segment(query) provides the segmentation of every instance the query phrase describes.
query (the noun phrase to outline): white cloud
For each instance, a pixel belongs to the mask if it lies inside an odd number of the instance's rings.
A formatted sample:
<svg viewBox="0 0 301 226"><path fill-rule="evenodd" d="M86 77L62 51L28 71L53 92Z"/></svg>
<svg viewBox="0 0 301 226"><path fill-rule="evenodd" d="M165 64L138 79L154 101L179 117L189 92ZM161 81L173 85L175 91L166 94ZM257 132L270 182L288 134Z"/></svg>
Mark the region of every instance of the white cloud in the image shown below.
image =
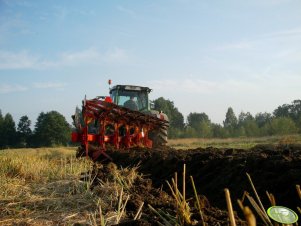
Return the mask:
<svg viewBox="0 0 301 226"><path fill-rule="evenodd" d="M239 40L235 42L227 43L219 46L215 49L220 51L227 50L257 50L264 49L274 44L278 45L279 41L281 41L281 45L283 45L287 47L290 47L290 49L296 48L300 47L301 31L301 27L296 27L291 29L285 30L281 30L273 32L256 35L249 39L245 40Z"/></svg>
<svg viewBox="0 0 301 226"><path fill-rule="evenodd" d="M30 54L26 51L17 52L17 53L6 51L4 51L0 50L0 69L22 69L33 68L38 64L39 60L40 59L36 56Z"/></svg>
<svg viewBox="0 0 301 226"><path fill-rule="evenodd" d="M22 92L28 90L28 88L24 86L16 84L0 84L0 93L4 94L7 93Z"/></svg>
<svg viewBox="0 0 301 226"><path fill-rule="evenodd" d="M96 12L94 10L88 9L90 10L77 9L72 11L75 12L73 13L83 16L92 16L96 15Z"/></svg>
<svg viewBox="0 0 301 226"><path fill-rule="evenodd" d="M34 83L33 86L34 88L41 89L57 88L62 88L66 86L64 83L59 83L49 82L45 82L43 83Z"/></svg>
<svg viewBox="0 0 301 226"><path fill-rule="evenodd" d="M296 27L294 28L285 30L281 30L273 32L262 34L257 37L259 40L264 39L283 39L285 40L289 38L295 38L293 37L300 38L301 36L301 27Z"/></svg>
<svg viewBox="0 0 301 226"><path fill-rule="evenodd" d="M102 54L98 49L91 48L80 51L72 52L61 52L55 60L44 59L40 56L34 55L30 52L26 51L13 52L0 50L0 70L11 69L43 69L56 68L68 66L79 66L95 64L108 63L125 63L129 62L129 57L126 50L121 48L115 48Z"/></svg>
<svg viewBox="0 0 301 226"><path fill-rule="evenodd" d="M124 7L120 5L118 7L117 5L117 10L130 16L133 18L137 18L137 14L132 10Z"/></svg>
<svg viewBox="0 0 301 226"><path fill-rule="evenodd" d="M126 50L122 48L114 47L116 48L111 49L104 53L102 53L94 48L90 48L82 51L74 52L67 52L61 53L59 59L57 63L58 66L74 65L83 64L90 64L111 63L125 63L129 61L129 56Z"/></svg>
<svg viewBox="0 0 301 226"><path fill-rule="evenodd" d="M261 6L271 6L276 5L274 6L282 5L293 1L291 0L263 0L265 1L260 0L256 0L254 1L253 2L253 3L258 5Z"/></svg>
<svg viewBox="0 0 301 226"><path fill-rule="evenodd" d="M2 94L11 93L28 91L29 89L28 87L23 85L17 84L0 84L0 93ZM32 88L37 89L61 89L65 87L66 87L66 85L65 83L55 82L36 82L31 85Z"/></svg>
<svg viewBox="0 0 301 226"><path fill-rule="evenodd" d="M253 45L251 41L241 41L234 43L230 43L217 47L217 50L245 50L252 49Z"/></svg>
<svg viewBox="0 0 301 226"><path fill-rule="evenodd" d="M264 77L268 75L273 76L289 76L293 74L301 74L301 52L301 28L296 26L296 28L287 30L280 30L277 32L261 34L254 36L248 40L233 42L218 47L212 51L211 56L215 61L209 61L203 66L208 68L213 72L212 74L216 77L217 74L221 74L225 76L232 77L257 78ZM269 85L272 81L266 81Z"/></svg>
<svg viewBox="0 0 301 226"><path fill-rule="evenodd" d="M118 48L117 47L112 50L108 51L103 57L104 61L111 62L109 63L120 62L118 63L127 62L129 60L129 56L125 50L126 49Z"/></svg>
<svg viewBox="0 0 301 226"><path fill-rule="evenodd" d="M175 79L171 80L157 80L148 82L149 86L161 92L177 93L196 94L210 94L215 93L232 92L236 93L242 91L255 91L257 88L256 84L251 83L247 81L238 80L214 81L199 79Z"/></svg>
<svg viewBox="0 0 301 226"><path fill-rule="evenodd" d="M2 0L2 2L6 5L10 7L12 6L16 6L27 7L31 6L31 3L27 1L23 0Z"/></svg>
<svg viewBox="0 0 301 226"><path fill-rule="evenodd" d="M58 64L65 65L75 64L85 62L92 62L97 63L95 62L101 61L101 54L96 50L92 48L90 48L85 50L76 52L65 52L60 54L60 58L58 62Z"/></svg>

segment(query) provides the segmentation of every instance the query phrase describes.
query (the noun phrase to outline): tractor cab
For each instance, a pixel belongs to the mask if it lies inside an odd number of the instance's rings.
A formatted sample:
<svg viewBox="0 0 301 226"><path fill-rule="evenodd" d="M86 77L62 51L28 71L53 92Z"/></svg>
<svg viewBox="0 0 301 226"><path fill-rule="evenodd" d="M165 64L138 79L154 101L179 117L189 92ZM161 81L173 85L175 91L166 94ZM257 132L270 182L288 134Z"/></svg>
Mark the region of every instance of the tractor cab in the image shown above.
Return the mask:
<svg viewBox="0 0 301 226"><path fill-rule="evenodd" d="M150 102L148 96L148 94L153 90L149 89L151 88L138 86L128 85L115 85L117 86L113 86L110 90L110 96L113 102L114 103L119 106L142 112L150 111Z"/></svg>

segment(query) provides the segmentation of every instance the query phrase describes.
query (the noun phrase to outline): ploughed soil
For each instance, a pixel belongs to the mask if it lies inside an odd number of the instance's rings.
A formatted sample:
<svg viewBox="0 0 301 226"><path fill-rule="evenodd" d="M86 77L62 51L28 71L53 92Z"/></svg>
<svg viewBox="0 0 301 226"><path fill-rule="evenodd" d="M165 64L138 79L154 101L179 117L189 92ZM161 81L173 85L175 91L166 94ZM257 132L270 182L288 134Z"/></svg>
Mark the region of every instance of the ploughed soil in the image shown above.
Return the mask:
<svg viewBox="0 0 301 226"><path fill-rule="evenodd" d="M155 225L160 218L147 208L148 204L152 206L157 210L161 210L175 215L175 204L168 187L166 181L170 182L176 171L178 174L178 183L181 191L182 180L183 164L186 164L186 198L192 198L190 202L193 202L194 195L189 176L193 176L197 191L201 198L205 222L209 225L229 225L227 209L224 188L228 188L230 190L233 207L236 213L237 225L245 225L243 214L237 204L237 200L242 198L244 191L246 191L255 199L254 193L246 175L246 173L250 174L255 187L266 209L271 206L266 194L267 191L275 196L277 205L285 206L297 211L296 207L301 205L301 201L297 194L295 186L301 183L301 145L295 145L294 144L277 146L269 145L259 145L247 150L241 149L219 149L212 147L187 150L178 150L168 147L163 147L150 150L138 148L133 150L121 151L108 151L109 156L112 157L113 161L118 167L139 166L138 171L146 176L135 182L131 197L132 197L127 206L127 212L131 212L136 213L142 201L145 203L142 216L140 221L136 221L126 222L119 225ZM192 219L201 224L200 218L193 203L190 203L192 213ZM255 214L255 211L249 202L245 200L244 205L250 206ZM257 216L257 221L260 225L260 218Z"/></svg>

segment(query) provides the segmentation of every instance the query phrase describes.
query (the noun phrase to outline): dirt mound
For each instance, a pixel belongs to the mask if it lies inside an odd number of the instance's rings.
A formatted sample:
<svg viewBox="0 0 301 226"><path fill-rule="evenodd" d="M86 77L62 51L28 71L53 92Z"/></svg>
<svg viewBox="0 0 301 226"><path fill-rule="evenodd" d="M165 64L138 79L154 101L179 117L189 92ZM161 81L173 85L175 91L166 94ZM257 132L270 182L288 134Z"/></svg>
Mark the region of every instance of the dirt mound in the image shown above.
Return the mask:
<svg viewBox="0 0 301 226"><path fill-rule="evenodd" d="M286 145L282 146L264 145L260 145L248 150L238 149L220 149L209 147L205 149L201 148L190 150L177 150L167 147L155 150L138 149L134 150L119 152L113 152L107 153L113 158L115 163L124 167L140 164L139 171L149 176L156 187L163 186L167 192L166 180L170 181L175 172L182 172L184 162L187 168L187 175L192 175L196 184L198 191L209 199L212 206L218 207L222 209L226 209L226 204L224 196L224 188L229 188L233 199L241 198L244 191L252 192L251 187L246 176L246 172L250 174L256 188L266 207L270 205L266 196L265 191L273 193L276 198L276 204L283 205L295 209L297 205L301 206L295 190L295 184L301 184L301 145ZM188 194L193 196L192 189L188 187ZM238 210L238 206L234 207Z"/></svg>

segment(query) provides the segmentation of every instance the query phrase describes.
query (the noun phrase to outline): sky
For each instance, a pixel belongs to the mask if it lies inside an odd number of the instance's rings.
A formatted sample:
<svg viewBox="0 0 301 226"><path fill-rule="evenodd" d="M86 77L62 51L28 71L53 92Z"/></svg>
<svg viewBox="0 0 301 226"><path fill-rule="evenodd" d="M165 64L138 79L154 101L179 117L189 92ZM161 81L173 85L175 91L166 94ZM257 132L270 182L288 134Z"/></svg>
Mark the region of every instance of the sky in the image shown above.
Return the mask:
<svg viewBox="0 0 301 226"><path fill-rule="evenodd" d="M110 1L98 0L91 1L67 0L40 1L32 0L0 0L0 107L2 114L11 113L17 123L22 115L28 115L34 125L40 112L55 110L64 115L69 123L76 106L80 106L85 95L89 98L109 94L108 79L112 79L113 84L128 84L152 87L151 100L161 96L172 101L185 118L191 112L205 112L214 123L223 123L228 107L232 107L237 115L242 111L252 113L267 112L271 113L279 106L301 98L301 1L295 0L144 0L135 1L115 0Z"/></svg>

